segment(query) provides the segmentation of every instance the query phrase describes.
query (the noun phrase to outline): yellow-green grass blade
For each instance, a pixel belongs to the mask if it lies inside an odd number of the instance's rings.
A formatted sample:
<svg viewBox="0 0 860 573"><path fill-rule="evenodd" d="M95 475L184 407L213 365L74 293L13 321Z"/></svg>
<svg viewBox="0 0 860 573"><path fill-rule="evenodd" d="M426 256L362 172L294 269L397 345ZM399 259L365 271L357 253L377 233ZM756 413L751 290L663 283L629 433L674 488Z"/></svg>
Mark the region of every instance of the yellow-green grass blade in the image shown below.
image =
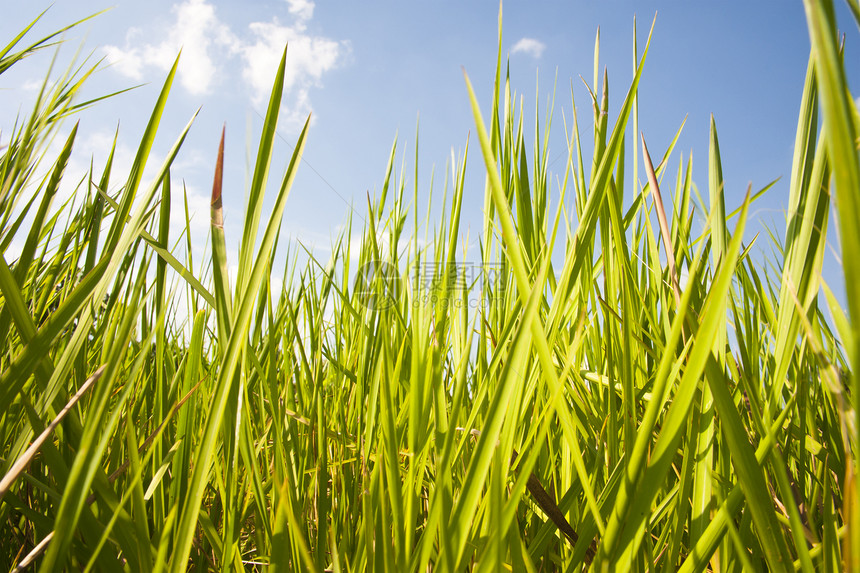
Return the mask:
<svg viewBox="0 0 860 573"><path fill-rule="evenodd" d="M177 273L180 277L184 279L193 290L202 297L207 304L214 309L216 306L216 301L213 295L209 291L192 272L192 271L176 258L166 246L166 240L158 239L154 238L147 230L142 230L140 236L157 255ZM118 203L103 191L104 187L100 186L97 188L100 198L107 204L115 209L119 207Z"/></svg>
<svg viewBox="0 0 860 573"><path fill-rule="evenodd" d="M51 40L61 35L65 32L107 11L108 10L102 10L63 27L33 43L20 51L10 54L9 52L21 41L37 22L39 22L48 10L48 8L39 14L35 19L26 26L5 46L0 51L0 74L6 71L13 65L25 58L40 50L54 45Z"/></svg>
<svg viewBox="0 0 860 573"><path fill-rule="evenodd" d="M28 378L34 371L45 354L45 349L50 347L61 333L87 304L91 302L93 290L101 281L109 260L106 256L82 280L38 331L4 372L0 378L0 406L8 409ZM11 290L16 285L11 281L12 276L4 262L0 267L0 284L11 289L3 293L7 298L6 304L18 308L23 308L23 301L18 294L19 301L15 303L15 291Z"/></svg>
<svg viewBox="0 0 860 573"><path fill-rule="evenodd" d="M811 45L815 60L816 77L820 94L824 128L829 161L833 166L832 182L835 190L840 240L843 252L842 261L852 336L848 342L853 345L847 353L851 362L851 392L854 412L860 412L860 379L857 361L860 357L860 256L860 227L856 223L860 216L860 199L857 192L860 187L860 156L856 144L858 133L854 103L848 88L843 59L839 48L833 3L828 0L804 0ZM849 528L846 553L849 568L860 569L860 502L855 493L846 509ZM860 424L851 437L855 451L860 441ZM855 469L848 473L852 482L849 487L856 492L856 462Z"/></svg>
<svg viewBox="0 0 860 573"><path fill-rule="evenodd" d="M70 156L78 128L77 123L70 133L55 163L44 189L40 203L31 223L31 230L26 239L14 267L14 280L17 285L23 285L32 264L38 244L43 240L43 233L48 229L55 227L50 220L46 225L46 219L54 197L57 191ZM17 316L11 316L8 308L4 307L0 313L0 333L5 335L8 331L10 318L15 324L18 329L25 328L20 306L13 303L11 310L18 313ZM30 207L39 194L35 194L30 202L25 206L17 220L9 230L5 241L11 241L18 227L28 213ZM29 340L35 334L29 328L27 332L21 332L22 338ZM42 379L45 374L44 369L41 374Z"/></svg>
<svg viewBox="0 0 860 573"><path fill-rule="evenodd" d="M235 319L229 340L223 354L222 363L201 441L194 456L194 468L187 498L183 507L175 539L175 551L170 563L172 571L182 571L186 569L197 520L197 516L210 471L218 433L222 431L222 423L228 396L234 384L240 356L243 349L256 299L273 248L288 194L300 160L310 119L309 117L300 134L273 208L253 267L247 271L248 280L239 305L235 312ZM278 74L283 76L283 67Z"/></svg>
<svg viewBox="0 0 860 573"><path fill-rule="evenodd" d="M504 194L478 105L468 77L466 77L467 88L469 92L474 117L488 175L488 185L502 225L502 232L507 255L510 260L516 280L519 300L524 303L532 290L514 226L508 201ZM603 527L598 508L582 459L582 454L570 412L565 407L559 407L557 411L574 455L573 462L583 486L588 504L601 531ZM539 322L532 322L531 326L537 351L544 371L544 376L551 392L558 388L559 382L543 330ZM539 287L534 290L542 291L543 283L539 283ZM616 132L620 130L616 125Z"/></svg>
<svg viewBox="0 0 860 573"><path fill-rule="evenodd" d="M611 544L604 541L599 554L600 562L610 561L624 567L633 563L644 531L644 522L660 486L663 482L686 424L686 419L707 360L713 350L719 323L724 321L727 296L740 250L749 198L747 194L746 208L742 211L733 237L712 284L699 317L699 327L692 343L685 368L677 384L677 388L646 467L628 477L627 492L636 494L628 504L624 495L620 495L610 523L618 533ZM645 445L632 455L642 460L652 433L642 431L641 426L637 441ZM691 280L684 295L696 288L695 281ZM668 370L668 359L661 362L661 372ZM654 395L663 395L655 381ZM659 406L660 401L653 399L648 409L653 405ZM682 327L673 323L673 334ZM658 381L665 380L658 372Z"/></svg>
<svg viewBox="0 0 860 573"><path fill-rule="evenodd" d="M693 470L693 492L690 535L693 542L703 533L710 519L714 503L712 493L713 484L711 476L715 466L715 419L710 384L704 384L701 389L701 398L699 402L698 426L695 444L695 462ZM728 241L725 210L724 185L718 136L714 117L711 113L710 122L709 171L710 229L710 240L713 265L717 266L723 258ZM724 321L717 325L717 332L714 342L714 351L720 366L724 366L727 335L726 323Z"/></svg>
<svg viewBox="0 0 860 573"><path fill-rule="evenodd" d="M826 154L826 133L822 131L821 137L816 140L815 131L817 127L817 83L812 57L808 68L797 131L792 169L789 220L786 232L785 262L779 296L779 301L786 301L777 309L775 356L777 360L773 375L773 388L769 403L769 416L781 405L782 393L800 326L800 319L795 304L786 303L796 297L801 302L804 314L814 310L823 260L830 198L826 190L830 180L830 171Z"/></svg>
<svg viewBox="0 0 860 573"><path fill-rule="evenodd" d="M113 386L121 361L128 350L128 344L137 317L135 312L128 312L122 319L112 344L105 348L105 370L99 385L94 388L88 411L88 422L84 427L77 455L74 460L55 519L54 536L42 561L40 571L49 572L63 566L86 501L86 494L95 478L102 453L107 445L107 437L112 431L120 411L118 407L104 420ZM139 277L129 298L133 310L141 303L143 281Z"/></svg>
<svg viewBox="0 0 860 573"><path fill-rule="evenodd" d="M141 180L162 116L179 61L178 55L169 72L144 132L130 171L129 177L124 188L124 193L115 217L107 234L104 250L108 252L117 249L128 216L131 211Z"/></svg>
<svg viewBox="0 0 860 573"><path fill-rule="evenodd" d="M124 226L120 227L121 234L117 237L115 248L106 250L107 268L103 270L103 275L92 288L89 300L92 304L84 306L84 310L78 318L78 322L68 344L64 349L57 362L46 392L42 399L42 404L50 403L61 389L61 382L69 372L88 334L89 329L94 319L94 303L104 298L117 271L133 257L134 247L140 240L140 234L153 214L152 200L183 142L194 119L193 116L169 152L151 185L142 196L140 205L135 213ZM172 79L172 72L165 85L164 90L169 90ZM161 109L157 106L153 119L160 117ZM117 295L119 291L114 291L113 296Z"/></svg>
<svg viewBox="0 0 860 573"><path fill-rule="evenodd" d="M617 494L606 530L599 548L599 560L614 559L613 553L625 529L631 525L628 523L634 501L633 496L642 494L635 488L644 481L648 466L648 449L652 447L652 434L655 429L658 416L669 391L673 366L676 359L670 352L664 352L660 360L652 390L653 397L646 410L638 429L636 440L629 459L626 464L624 485ZM691 267L687 286L682 295L678 310L666 340L666 348L676 348L680 342L687 311L690 305L700 264L701 251ZM678 358L683 358L688 349Z"/></svg>
<svg viewBox="0 0 860 573"><path fill-rule="evenodd" d="M703 570L711 556L717 549L728 528L728 521L734 519L744 499L744 494L740 485L735 485L724 499L704 533L690 549L686 559L678 570L681 573L689 573ZM791 408L787 407L779 415L760 442L755 453L757 462L761 464L765 462L772 449L777 444L777 435L781 432L786 420L791 412ZM794 396L788 404L789 407L794 401Z"/></svg>
<svg viewBox="0 0 860 573"><path fill-rule="evenodd" d="M532 289L519 326L514 334L511 350L500 372L500 383L492 397L476 447L464 479L464 487L449 519L449 528L457 545L455 562L460 562L467 540L467 532L472 523L486 479L491 470L491 463L496 455L497 443L507 416L506 410L520 380L532 342L531 328L530 323L536 319L543 292L539 289ZM545 275L547 264L545 263L538 278L542 279Z"/></svg>
<svg viewBox="0 0 860 573"><path fill-rule="evenodd" d="M776 519L776 514L764 472L756 458L743 423L728 388L727 380L721 366L712 354L708 359L706 366L706 378L711 389L716 411L719 417L722 434L726 439L726 445L732 459L734 470L755 524L757 537L767 558L770 571L789 570L792 562L781 526Z"/></svg>
<svg viewBox="0 0 860 573"><path fill-rule="evenodd" d="M846 284L848 305L855 335L855 360L859 355L856 346L860 340L857 334L860 315L860 259L851 255L860 251L860 228L855 223L860 215L860 203L856 191L860 186L860 158L855 143L857 136L852 110L853 105L847 87L843 62L838 48L832 2L821 0L804 0L812 46L816 66L816 76L821 99L825 136L830 162L834 165L833 182L835 189ZM852 377L855 390L857 386L856 377ZM855 392L855 400L860 400L860 396Z"/></svg>
<svg viewBox="0 0 860 573"><path fill-rule="evenodd" d="M259 144L257 148L255 166L250 187L248 191L245 218L239 256L239 270L237 274L237 283L236 296L237 302L247 287L249 278L247 274L251 270L264 195L268 178L284 86L285 70L287 54L287 46L285 46L279 65L271 92L266 116L264 120Z"/></svg>

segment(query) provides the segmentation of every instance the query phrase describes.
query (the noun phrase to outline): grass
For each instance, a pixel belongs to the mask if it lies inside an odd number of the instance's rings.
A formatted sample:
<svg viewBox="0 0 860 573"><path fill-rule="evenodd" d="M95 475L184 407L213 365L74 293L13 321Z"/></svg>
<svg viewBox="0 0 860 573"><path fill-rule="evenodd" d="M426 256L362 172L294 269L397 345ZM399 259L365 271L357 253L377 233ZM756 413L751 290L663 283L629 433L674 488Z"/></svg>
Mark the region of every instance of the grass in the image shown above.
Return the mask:
<svg viewBox="0 0 860 573"><path fill-rule="evenodd" d="M595 45L592 134L566 124L569 157L557 186L550 182L547 158L551 114L538 124L530 151L502 59L501 18L493 106L482 110L466 77L478 142L450 164L442 217L426 244L403 229L420 229L416 194L394 170L395 144L380 197L369 199L360 241L350 219L327 261L278 253L281 220L307 135L306 123L267 217L262 213L289 51L276 71L249 189L238 260L228 262L222 210L223 134L215 161L208 259L194 267L187 221L180 243L169 245L172 204L172 163L194 119L181 131L159 124L177 67L168 73L128 174L94 164L69 203L54 206L79 129L67 121L98 100L79 102L78 91L98 65L83 64L44 84L31 113L4 130L0 160L0 448L0 560L12 569L124 571L242 570L415 571L722 570L860 570L860 514L857 485L860 332L859 117L848 89L831 0L805 0L812 49L799 114L785 236L774 238L774 266L758 264L743 236L750 205L770 187L748 192L740 206L725 203L717 127L712 120L707 205L696 199L690 159L674 159L675 136L655 167L638 127L637 91L649 51L634 49L635 74L621 108L609 120L607 76L600 83ZM485 211L478 261L465 259L460 220L467 159L486 164ZM820 276L832 206L835 210L849 305L844 311ZM56 34L20 47L33 25L0 50L0 73L53 44ZM158 131L173 132L177 140L147 187L141 178ZM279 291L271 271L286 257L288 263ZM692 232L696 209L708 225L703 235ZM13 241L22 247L16 260L5 256ZM56 157L48 151L52 140L65 141Z"/></svg>

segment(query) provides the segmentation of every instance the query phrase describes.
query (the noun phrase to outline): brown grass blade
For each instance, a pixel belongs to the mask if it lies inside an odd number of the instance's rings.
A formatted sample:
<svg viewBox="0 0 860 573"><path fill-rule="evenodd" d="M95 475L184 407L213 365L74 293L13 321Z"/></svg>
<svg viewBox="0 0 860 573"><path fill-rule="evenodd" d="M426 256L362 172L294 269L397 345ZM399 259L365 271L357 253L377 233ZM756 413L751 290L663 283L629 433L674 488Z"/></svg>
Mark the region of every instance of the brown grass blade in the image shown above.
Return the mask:
<svg viewBox="0 0 860 573"><path fill-rule="evenodd" d="M13 465L0 482L0 501L5 495L20 474L29 464L44 443L68 413L80 399L104 373L106 365L102 365L88 378L78 391L69 401L49 425L36 439L18 459Z"/></svg>
<svg viewBox="0 0 860 573"><path fill-rule="evenodd" d="M680 290L671 238L663 202L652 161L645 142L644 133L641 133L644 160L646 171L652 194L656 207L659 224L666 254L669 271L673 289L675 296L676 304L680 303Z"/></svg>

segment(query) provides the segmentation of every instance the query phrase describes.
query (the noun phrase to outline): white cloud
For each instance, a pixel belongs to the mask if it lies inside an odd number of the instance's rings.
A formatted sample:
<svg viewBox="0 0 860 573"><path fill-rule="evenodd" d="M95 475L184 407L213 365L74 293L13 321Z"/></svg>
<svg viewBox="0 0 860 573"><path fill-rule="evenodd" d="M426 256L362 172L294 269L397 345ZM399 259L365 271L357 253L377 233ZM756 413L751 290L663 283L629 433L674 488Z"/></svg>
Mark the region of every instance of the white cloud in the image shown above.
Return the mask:
<svg viewBox="0 0 860 573"><path fill-rule="evenodd" d="M856 106L859 112L860 110L860 97L858 97L855 101Z"/></svg>
<svg viewBox="0 0 860 573"><path fill-rule="evenodd" d="M296 15L300 20L307 20L312 19L314 7L314 2L309 0L286 0L289 7L289 12Z"/></svg>
<svg viewBox="0 0 860 573"><path fill-rule="evenodd" d="M285 0L292 23L283 25L278 19L249 23L246 34L240 34L219 19L214 6L207 0L184 0L172 8L175 20L162 39L149 43L142 42L143 31L135 28L129 31L124 48L109 45L105 48L108 58L122 74L137 80L143 80L148 67L167 71L181 48L182 54L178 73L180 84L193 95L210 93L214 85L227 80L239 64L253 103L258 106L266 101L285 45L289 44L285 81L286 121L293 124L303 119L311 110L309 89L319 86L324 74L335 67L348 49L347 44L307 32L307 25L313 16L315 4L310 0Z"/></svg>
<svg viewBox="0 0 860 573"><path fill-rule="evenodd" d="M536 59L540 58L546 47L544 43L532 38L523 38L514 44L511 50L512 55L521 52L531 56Z"/></svg>
<svg viewBox="0 0 860 573"><path fill-rule="evenodd" d="M309 109L308 89L313 86L318 86L324 73L335 67L344 50L344 44L326 38L306 34L305 22L301 21L292 26L281 25L276 18L269 22L256 22L249 25L250 30L256 38L255 42L244 45L241 52L245 62L243 76L249 83L252 89L254 102L258 104L263 102L269 94L274 74L283 53L284 46L288 45L285 78L285 92L290 93L295 89L295 111L301 111L304 116Z"/></svg>
<svg viewBox="0 0 860 573"><path fill-rule="evenodd" d="M214 59L239 50L239 40L228 27L219 20L212 5L203 0L187 0L171 9L176 18L174 24L168 29L166 37L158 43L137 45L137 41L143 33L140 29L131 29L126 39L126 47L106 46L109 61L115 64L120 72L135 79L142 79L145 66L152 66L162 70L169 70L181 48L182 52L178 74L181 85L192 94L208 93L219 74Z"/></svg>

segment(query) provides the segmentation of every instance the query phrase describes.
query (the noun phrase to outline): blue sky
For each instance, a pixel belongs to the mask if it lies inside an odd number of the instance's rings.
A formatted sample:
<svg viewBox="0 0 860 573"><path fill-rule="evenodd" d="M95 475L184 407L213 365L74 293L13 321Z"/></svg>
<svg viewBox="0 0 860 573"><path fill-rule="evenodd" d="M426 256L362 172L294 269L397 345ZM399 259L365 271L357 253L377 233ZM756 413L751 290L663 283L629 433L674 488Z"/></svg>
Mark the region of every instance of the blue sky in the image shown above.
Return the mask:
<svg viewBox="0 0 860 573"><path fill-rule="evenodd" d="M228 242L239 240L250 141L256 141L271 81L284 43L289 41L287 89L272 180L283 174L299 126L309 112L314 111L305 158L288 203L283 230L290 236L316 248L323 259L330 240L355 204L357 223L364 216L366 195L380 189L391 145L398 133L398 166L405 151L408 165L407 182L412 187L416 121L420 112L418 187L422 212L426 203L431 170L435 166L435 196L441 197L445 166L453 151L459 156L474 125L461 70L466 69L486 110L491 97L496 52L498 3L491 1L394 2L390 1L316 3L306 0L255 0L241 3L218 0L154 0L146 2L57 2L35 30L44 33L103 8L113 9L67 34L66 59L79 47L110 63L89 86L90 96L143 84L83 115L74 168L103 161L115 129L120 125L120 160L129 162L164 77L180 47L184 47L179 70L151 163L158 163L196 108L203 106L172 174L185 181L196 216L192 230L201 243L205 237L214 157L222 124L227 124L226 227ZM656 26L640 89L640 125L655 159L661 155L686 116L687 122L672 161L693 152L695 182L706 197L709 116L714 113L719 131L728 209L738 205L750 181L756 190L779 176L783 178L754 209L753 234L767 224L783 232L794 135L809 49L808 35L801 1L619 2L507 2L504 7L503 50L509 55L513 88L522 95L529 125L534 114L537 82L542 111L558 77L550 158L555 172L562 175L566 152L561 113L571 120L570 87L576 97L581 125L590 126L590 105L580 75L591 83L595 32L601 29L601 67L609 68L611 118L615 115L632 77L632 38L634 14L638 18L640 54L655 12ZM27 61L0 78L1 130L8 131L17 109L25 109L50 59L47 55ZM480 226L484 184L477 144L473 137L464 208L465 224L474 240ZM3 44L50 3L15 2L5 8L0 31ZM847 32L848 79L856 94L860 83L857 28L839 1L839 23ZM841 273L830 254L825 278L841 292ZM768 249L766 234L759 244Z"/></svg>

